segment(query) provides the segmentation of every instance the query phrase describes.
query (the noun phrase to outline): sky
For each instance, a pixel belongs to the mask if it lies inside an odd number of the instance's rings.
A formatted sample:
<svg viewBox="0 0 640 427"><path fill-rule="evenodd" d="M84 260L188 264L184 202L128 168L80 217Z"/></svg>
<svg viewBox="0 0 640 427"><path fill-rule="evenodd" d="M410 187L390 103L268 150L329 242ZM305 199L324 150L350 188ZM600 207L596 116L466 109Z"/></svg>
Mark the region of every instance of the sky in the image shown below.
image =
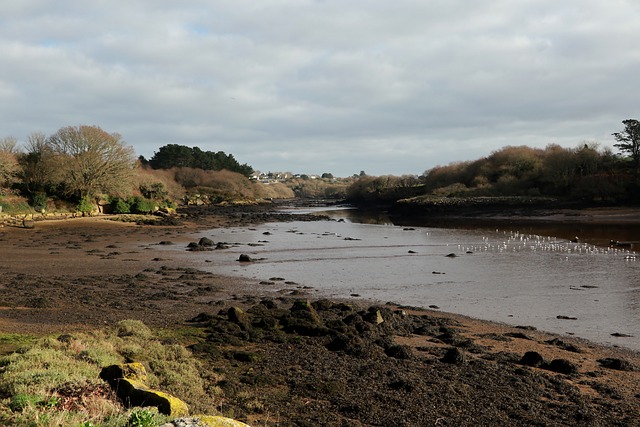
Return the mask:
<svg viewBox="0 0 640 427"><path fill-rule="evenodd" d="M194 145L206 151L222 151L262 172L325 173L346 177L364 171L370 175L418 175L435 166L481 158L502 147L524 145L543 148L552 143L571 148L591 141L610 148L616 142L610 134L623 130L622 119L639 118L640 86L640 2L620 0L208 0L81 0L3 0L0 4L0 138L12 136L22 143L35 131L51 135L64 126L96 125L110 133L119 133L125 142L148 159L164 144Z"/></svg>

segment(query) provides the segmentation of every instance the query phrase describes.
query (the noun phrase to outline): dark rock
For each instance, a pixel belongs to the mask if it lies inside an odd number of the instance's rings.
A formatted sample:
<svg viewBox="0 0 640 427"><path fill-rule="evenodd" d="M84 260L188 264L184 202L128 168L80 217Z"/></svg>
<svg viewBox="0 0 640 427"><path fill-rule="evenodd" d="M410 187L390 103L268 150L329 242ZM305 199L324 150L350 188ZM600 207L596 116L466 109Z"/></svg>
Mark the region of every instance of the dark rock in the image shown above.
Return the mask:
<svg viewBox="0 0 640 427"><path fill-rule="evenodd" d="M215 317L211 315L203 312L190 319L189 322L196 323L202 323L207 322L213 319Z"/></svg>
<svg viewBox="0 0 640 427"><path fill-rule="evenodd" d="M577 320L577 317L567 316L563 315L559 315L555 318L562 320Z"/></svg>
<svg viewBox="0 0 640 427"><path fill-rule="evenodd" d="M534 351L527 351L523 356L520 361L521 364L534 367L539 367L544 364L544 360L542 356L538 352Z"/></svg>
<svg viewBox="0 0 640 427"><path fill-rule="evenodd" d="M390 357L397 359L411 359L413 355L410 347L403 345L394 345L389 347L385 350L385 354Z"/></svg>
<svg viewBox="0 0 640 427"><path fill-rule="evenodd" d="M319 299L321 300L313 301L312 306L318 311L323 311L330 310L334 305L334 304L331 300L327 299Z"/></svg>
<svg viewBox="0 0 640 427"><path fill-rule="evenodd" d="M244 325L249 323L248 315L241 309L237 307L232 307L228 309L227 314L229 320L237 324Z"/></svg>
<svg viewBox="0 0 640 427"><path fill-rule="evenodd" d="M450 364L454 364L458 365L466 362L466 357L463 351L456 347L453 347L448 350L440 361L444 363Z"/></svg>
<svg viewBox="0 0 640 427"><path fill-rule="evenodd" d="M199 240L198 245L200 246L211 247L215 245L215 242L212 240L206 237L203 237Z"/></svg>
<svg viewBox="0 0 640 427"><path fill-rule="evenodd" d="M503 334L508 337L515 338L523 339L528 340L532 340L532 338L525 334L520 332L511 332Z"/></svg>
<svg viewBox="0 0 640 427"><path fill-rule="evenodd" d="M366 346L364 341L359 337L355 335L349 334L337 334L329 343L326 348L331 351L337 351L342 352L349 355L357 356L361 356L366 354Z"/></svg>
<svg viewBox="0 0 640 427"><path fill-rule="evenodd" d="M519 329L533 331L537 330L537 328L533 326L525 325L519 325L514 327L517 329Z"/></svg>
<svg viewBox="0 0 640 427"><path fill-rule="evenodd" d="M245 254L241 254L238 259L239 262L252 262L254 261L249 255Z"/></svg>
<svg viewBox="0 0 640 427"><path fill-rule="evenodd" d="M446 257L453 258L457 257L458 256L454 253L450 253L446 255Z"/></svg>
<svg viewBox="0 0 640 427"><path fill-rule="evenodd" d="M567 343L564 341L558 338L554 338L552 339L544 342L548 343L546 344L554 345L563 349L567 351L578 353L582 352L579 348L572 344Z"/></svg>
<svg viewBox="0 0 640 427"><path fill-rule="evenodd" d="M603 359L598 359L598 361L602 367L615 370L624 371L634 371L635 367L628 361L623 359L613 358L605 358Z"/></svg>
<svg viewBox="0 0 640 427"><path fill-rule="evenodd" d="M549 364L544 366L548 370L559 373L569 375L578 374L578 367L573 363L565 359L553 359Z"/></svg>
<svg viewBox="0 0 640 427"><path fill-rule="evenodd" d="M618 337L633 337L633 335L631 335L623 333L615 332L617 333L612 333L611 336Z"/></svg>

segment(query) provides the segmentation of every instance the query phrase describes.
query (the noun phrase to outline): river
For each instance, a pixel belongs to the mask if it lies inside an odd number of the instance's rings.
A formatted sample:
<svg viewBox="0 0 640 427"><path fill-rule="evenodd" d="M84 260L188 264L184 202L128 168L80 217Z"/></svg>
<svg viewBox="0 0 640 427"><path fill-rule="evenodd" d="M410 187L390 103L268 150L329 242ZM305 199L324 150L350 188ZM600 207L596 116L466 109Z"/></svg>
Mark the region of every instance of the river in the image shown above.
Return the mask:
<svg viewBox="0 0 640 427"><path fill-rule="evenodd" d="M638 228L622 227L617 228L549 225L543 226L459 226L448 228L411 224L396 225L384 216L368 217L355 209L314 209L332 217L332 221L271 223L249 228L216 229L204 234L216 241L229 242L230 249L211 252L194 253L204 270L255 279L257 286L287 289L306 288L316 297L351 297L423 307L435 307L441 310L514 325L527 325L551 332L574 335L600 343L640 350L640 255L628 249L606 247L604 235L621 241L637 237ZM251 263L237 262L239 254L247 254L258 261ZM570 242L577 229L581 234L579 242Z"/></svg>

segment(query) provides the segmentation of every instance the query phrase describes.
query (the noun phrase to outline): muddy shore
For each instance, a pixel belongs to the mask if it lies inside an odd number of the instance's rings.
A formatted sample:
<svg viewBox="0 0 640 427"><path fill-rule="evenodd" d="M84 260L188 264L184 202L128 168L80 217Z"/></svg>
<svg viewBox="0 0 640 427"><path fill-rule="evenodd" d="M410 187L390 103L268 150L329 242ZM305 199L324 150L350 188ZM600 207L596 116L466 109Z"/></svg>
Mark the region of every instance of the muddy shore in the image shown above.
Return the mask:
<svg viewBox="0 0 640 427"><path fill-rule="evenodd" d="M0 227L0 333L58 334L101 327L123 319L138 319L155 328L201 327L207 339L193 345L193 350L228 379L221 386L228 398L222 411L256 425L300 426L533 425L640 425L640 356L620 348L599 346L582 340L561 338L521 325L503 325L440 312L387 305L372 308L364 301L320 301L300 305L309 297L301 287L284 283L275 287L198 271L187 256L173 256L173 252L158 250L164 245L187 245L193 232L219 227L246 225L289 218L266 207L214 207L187 209L179 221L155 226L118 222L102 217L36 223L35 229ZM639 210L598 210L558 214L555 220L616 221L640 223ZM259 396L259 404L247 405L247 392Z"/></svg>

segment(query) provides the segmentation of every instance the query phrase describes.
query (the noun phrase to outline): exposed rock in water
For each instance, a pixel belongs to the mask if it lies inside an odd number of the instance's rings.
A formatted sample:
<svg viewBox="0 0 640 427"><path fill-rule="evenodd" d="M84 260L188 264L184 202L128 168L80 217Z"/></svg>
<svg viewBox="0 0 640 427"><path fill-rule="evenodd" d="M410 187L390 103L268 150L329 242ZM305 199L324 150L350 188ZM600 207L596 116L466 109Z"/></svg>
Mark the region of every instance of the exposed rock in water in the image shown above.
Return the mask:
<svg viewBox="0 0 640 427"><path fill-rule="evenodd" d="M203 237L199 240L198 245L207 247L211 247L215 245L215 242L212 240L206 237Z"/></svg>
<svg viewBox="0 0 640 427"><path fill-rule="evenodd" d="M245 254L241 254L238 259L239 262L252 262L255 260L249 256L250 255Z"/></svg>

